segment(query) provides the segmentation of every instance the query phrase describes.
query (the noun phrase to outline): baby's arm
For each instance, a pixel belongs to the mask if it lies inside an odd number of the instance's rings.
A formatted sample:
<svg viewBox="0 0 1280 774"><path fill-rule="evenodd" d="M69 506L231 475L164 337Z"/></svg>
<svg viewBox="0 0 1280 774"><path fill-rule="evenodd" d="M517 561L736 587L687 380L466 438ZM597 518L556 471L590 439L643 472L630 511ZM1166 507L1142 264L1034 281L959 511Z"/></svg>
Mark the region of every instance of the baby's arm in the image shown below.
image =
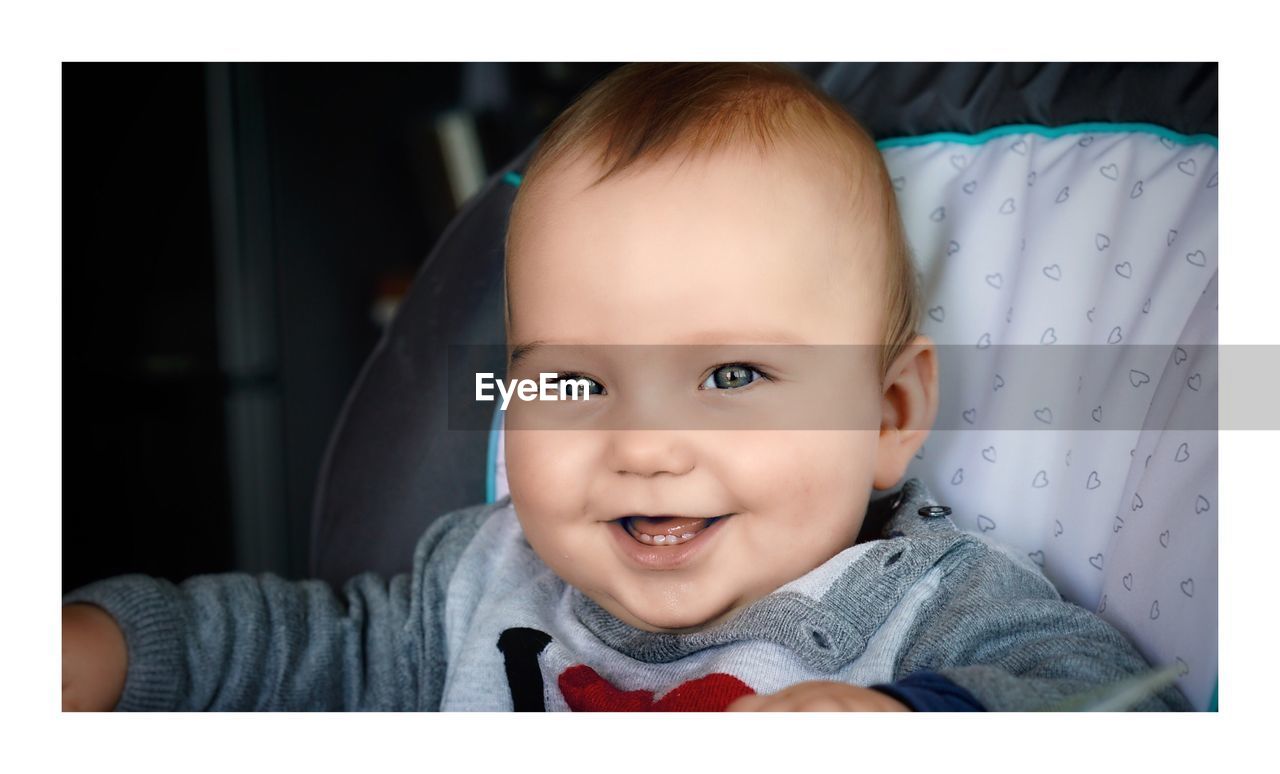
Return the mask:
<svg viewBox="0 0 1280 774"><path fill-rule="evenodd" d="M443 677L443 645L439 619L445 587L462 545L475 533L477 508L441 516L421 538L414 553L413 572L385 581L368 572L349 581L340 594L318 580L291 582L270 574L254 576L238 573L192 577L180 584L141 575L122 576L91 584L64 596L64 709L199 710L435 710ZM120 641L127 651L125 674L120 674ZM113 651L113 630L121 634Z"/></svg>
<svg viewBox="0 0 1280 774"><path fill-rule="evenodd" d="M1024 710L1051 709L1073 697L1152 669L1148 663L1116 629L1086 609L1062 600L1048 580L988 546L971 543L953 559L941 592L921 615L908 639L911 644L899 658L895 678L921 671L936 672L969 692L988 710ZM1190 704L1176 688L1169 687L1134 708L1140 710L1191 710Z"/></svg>
<svg viewBox="0 0 1280 774"><path fill-rule="evenodd" d="M90 602L114 619L127 646L127 669L118 708L144 710L329 710L367 708L412 708L419 665L415 628L421 625L420 611L413 611L408 578L400 575L387 584L365 575L348 583L341 597L318 581L289 582L273 575L233 574L197 576L179 584L140 575L123 576L87 586L67 596L67 602ZM90 675L73 671L67 689L100 699L105 693L74 681ZM64 651L64 665L86 664L85 657ZM79 610L72 604L64 609L64 623ZM76 638L64 628L64 640L74 643ZM396 672L401 680L385 679Z"/></svg>

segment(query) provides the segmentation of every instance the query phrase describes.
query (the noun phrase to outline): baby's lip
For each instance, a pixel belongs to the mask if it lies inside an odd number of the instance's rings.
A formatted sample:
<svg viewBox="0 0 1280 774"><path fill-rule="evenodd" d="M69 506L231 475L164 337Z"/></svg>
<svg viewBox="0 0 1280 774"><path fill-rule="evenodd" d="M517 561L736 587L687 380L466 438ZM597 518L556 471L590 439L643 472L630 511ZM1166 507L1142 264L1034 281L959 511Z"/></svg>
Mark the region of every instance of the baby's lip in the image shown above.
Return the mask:
<svg viewBox="0 0 1280 774"><path fill-rule="evenodd" d="M695 520L706 520L708 521L735 515L734 512L703 515L690 514L658 513L631 512L608 519L608 521L620 521L631 518L648 519L672 519Z"/></svg>
<svg viewBox="0 0 1280 774"><path fill-rule="evenodd" d="M692 533L696 534L727 514L719 516L686 516L671 514L629 514L616 520L629 532L646 534L652 536L679 536Z"/></svg>

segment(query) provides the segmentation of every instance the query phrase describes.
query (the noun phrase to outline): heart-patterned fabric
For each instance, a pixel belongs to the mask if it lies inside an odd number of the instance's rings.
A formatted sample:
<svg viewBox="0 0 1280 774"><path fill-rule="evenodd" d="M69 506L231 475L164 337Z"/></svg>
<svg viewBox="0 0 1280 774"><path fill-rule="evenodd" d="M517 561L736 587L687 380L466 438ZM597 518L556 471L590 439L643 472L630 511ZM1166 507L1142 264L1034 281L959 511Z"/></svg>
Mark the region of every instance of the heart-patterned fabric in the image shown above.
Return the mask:
<svg viewBox="0 0 1280 774"><path fill-rule="evenodd" d="M1093 125L1047 129L1031 126L1007 127L975 136L938 135L880 142L920 273L926 301L921 330L947 351L989 350L989 360L959 354L960 367L947 371L948 356L941 357L941 404L935 430L908 469L953 509L955 523L1036 562L1065 598L1096 612L1129 636L1152 663L1183 667L1179 687L1196 706L1208 707L1217 677L1217 433L1201 419L1217 417L1217 146L1212 137L1184 137L1150 125ZM1061 391L1044 378L1025 378L1027 348L1002 345L1075 346L1079 370ZM500 432L494 432L491 448L491 498L508 493ZM1014 426L988 420L1011 411L1026 412L1026 423Z"/></svg>

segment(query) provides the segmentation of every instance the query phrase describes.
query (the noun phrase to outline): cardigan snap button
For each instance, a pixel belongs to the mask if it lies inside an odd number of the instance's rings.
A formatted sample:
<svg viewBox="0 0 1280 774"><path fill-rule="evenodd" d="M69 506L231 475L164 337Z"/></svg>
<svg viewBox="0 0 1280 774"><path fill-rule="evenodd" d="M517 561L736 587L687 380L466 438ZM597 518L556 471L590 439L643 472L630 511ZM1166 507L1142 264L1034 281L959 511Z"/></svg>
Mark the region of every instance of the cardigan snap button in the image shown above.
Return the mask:
<svg viewBox="0 0 1280 774"><path fill-rule="evenodd" d="M922 507L918 510L918 514L923 517L928 518L944 516L951 514L952 510L948 506L933 505Z"/></svg>

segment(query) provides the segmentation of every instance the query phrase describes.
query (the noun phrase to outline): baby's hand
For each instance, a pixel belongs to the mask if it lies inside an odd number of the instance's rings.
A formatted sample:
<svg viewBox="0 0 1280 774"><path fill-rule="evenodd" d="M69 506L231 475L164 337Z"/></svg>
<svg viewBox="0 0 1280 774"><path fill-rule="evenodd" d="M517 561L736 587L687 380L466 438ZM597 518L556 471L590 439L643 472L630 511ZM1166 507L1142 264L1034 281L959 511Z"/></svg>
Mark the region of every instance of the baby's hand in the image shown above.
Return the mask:
<svg viewBox="0 0 1280 774"><path fill-rule="evenodd" d="M127 674L127 648L123 634L113 618L101 608L88 604L72 604L62 607L62 711L110 711L116 706L122 694Z"/></svg>
<svg viewBox="0 0 1280 774"><path fill-rule="evenodd" d="M754 694L741 697L727 707L726 711L779 712L790 711L911 711L907 706L884 693L871 689L834 681L807 681L789 687L776 693L764 695Z"/></svg>

